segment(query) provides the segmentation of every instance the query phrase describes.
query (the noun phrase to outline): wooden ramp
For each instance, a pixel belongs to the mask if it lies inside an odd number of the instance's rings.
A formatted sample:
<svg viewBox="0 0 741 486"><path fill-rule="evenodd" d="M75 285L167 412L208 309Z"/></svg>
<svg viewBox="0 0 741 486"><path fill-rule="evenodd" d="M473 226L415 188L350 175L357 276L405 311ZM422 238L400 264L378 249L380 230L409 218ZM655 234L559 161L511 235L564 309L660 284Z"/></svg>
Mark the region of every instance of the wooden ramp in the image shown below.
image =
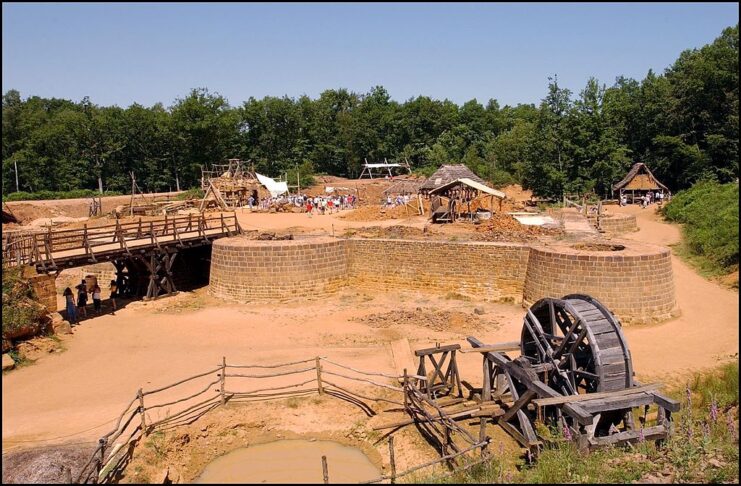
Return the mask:
<svg viewBox="0 0 741 486"><path fill-rule="evenodd" d="M396 374L401 377L406 369L408 374L414 374L416 371L416 366L414 362L413 356L408 339L405 338L391 342L391 348L394 361Z"/></svg>

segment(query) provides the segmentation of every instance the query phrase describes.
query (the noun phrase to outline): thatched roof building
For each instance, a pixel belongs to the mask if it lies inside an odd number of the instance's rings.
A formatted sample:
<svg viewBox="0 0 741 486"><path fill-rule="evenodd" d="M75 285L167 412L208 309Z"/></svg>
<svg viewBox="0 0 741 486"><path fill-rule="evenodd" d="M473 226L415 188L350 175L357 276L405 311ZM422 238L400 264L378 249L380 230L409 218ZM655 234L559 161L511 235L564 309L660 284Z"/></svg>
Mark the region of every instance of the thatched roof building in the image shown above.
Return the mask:
<svg viewBox="0 0 741 486"><path fill-rule="evenodd" d="M442 165L439 169L423 182L419 189L419 193L426 195L431 191L436 188L454 181L461 179L469 179L484 185L487 183L471 171L468 167L463 164L456 164L454 165Z"/></svg>
<svg viewBox="0 0 741 486"><path fill-rule="evenodd" d="M641 196L647 192L654 192L658 191L666 194L670 194L669 189L657 179L645 164L640 162L634 164L624 178L619 182L612 186L613 195L617 191L621 196L625 193L629 193L633 198L637 195Z"/></svg>

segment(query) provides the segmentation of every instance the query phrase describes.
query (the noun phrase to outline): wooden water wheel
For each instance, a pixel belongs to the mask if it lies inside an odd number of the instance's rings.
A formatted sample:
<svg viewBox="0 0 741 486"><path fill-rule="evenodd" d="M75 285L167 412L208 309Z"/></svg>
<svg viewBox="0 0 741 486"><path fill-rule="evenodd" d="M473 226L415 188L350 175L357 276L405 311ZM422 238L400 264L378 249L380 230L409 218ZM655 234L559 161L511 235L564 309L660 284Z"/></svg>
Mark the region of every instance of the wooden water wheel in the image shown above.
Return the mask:
<svg viewBox="0 0 741 486"><path fill-rule="evenodd" d="M618 319L596 299L582 294L571 294L560 299L550 298L541 299L530 308L525 316L521 338L521 354L534 366L545 364L551 369L542 378L547 385L565 395L618 391L633 387L633 371L630 353ZM603 414L599 421L598 434L608 431L611 426L633 418L625 417L624 410Z"/></svg>

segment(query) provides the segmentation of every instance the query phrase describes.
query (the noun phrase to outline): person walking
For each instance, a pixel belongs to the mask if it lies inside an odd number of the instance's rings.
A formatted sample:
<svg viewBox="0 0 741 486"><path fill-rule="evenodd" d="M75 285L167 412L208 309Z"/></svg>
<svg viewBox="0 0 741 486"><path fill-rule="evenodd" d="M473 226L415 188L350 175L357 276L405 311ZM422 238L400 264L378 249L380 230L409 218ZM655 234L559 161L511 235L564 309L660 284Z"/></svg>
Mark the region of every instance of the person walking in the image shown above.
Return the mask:
<svg viewBox="0 0 741 486"><path fill-rule="evenodd" d="M87 317L86 308L88 298L88 294L85 280L83 279L79 285L76 288L78 292L77 295L77 309L80 316Z"/></svg>
<svg viewBox="0 0 741 486"><path fill-rule="evenodd" d="M62 292L65 299L67 318L72 325L76 325L78 321L77 313L76 311L74 295L69 286Z"/></svg>
<svg viewBox="0 0 741 486"><path fill-rule="evenodd" d="M114 279L110 281L110 298L112 306L112 315L115 315L115 311L117 310L117 304L116 299L118 296L118 287L117 283L115 279Z"/></svg>

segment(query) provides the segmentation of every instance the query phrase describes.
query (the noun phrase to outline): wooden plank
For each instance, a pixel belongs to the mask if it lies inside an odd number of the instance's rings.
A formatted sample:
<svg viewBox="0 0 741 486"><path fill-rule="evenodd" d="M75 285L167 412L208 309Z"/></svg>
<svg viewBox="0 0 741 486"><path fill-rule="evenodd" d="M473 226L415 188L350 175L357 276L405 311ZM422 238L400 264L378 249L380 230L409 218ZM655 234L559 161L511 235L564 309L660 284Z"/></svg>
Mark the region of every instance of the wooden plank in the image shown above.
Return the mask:
<svg viewBox="0 0 741 486"><path fill-rule="evenodd" d="M463 353L485 353L493 351L497 352L516 351L520 350L520 341L513 341L511 342L505 342L492 345L489 345L478 348L466 349L461 349L460 352Z"/></svg>
<svg viewBox="0 0 741 486"><path fill-rule="evenodd" d="M631 442L640 440L641 430L634 430L616 433L610 436L600 437L594 437L589 439L590 445L599 446L612 445L627 441ZM660 426L654 426L642 429L643 436L644 440L655 440L666 439L668 435L667 429L662 425Z"/></svg>
<svg viewBox="0 0 741 486"><path fill-rule="evenodd" d="M648 405L654 403L654 396L649 393L642 392L636 394L607 397L589 401L581 402L581 406L590 413L598 413L613 410L627 409L644 405Z"/></svg>
<svg viewBox="0 0 741 486"><path fill-rule="evenodd" d="M539 406L544 406L557 405L565 403L583 402L586 401L614 396L622 396L636 393L653 391L658 389L663 385L660 383L651 383L653 384L643 385L620 391L612 392L599 392L568 396L564 396L549 398L541 398L533 400L533 403Z"/></svg>
<svg viewBox="0 0 741 486"><path fill-rule="evenodd" d="M414 352L415 356L419 357L437 353L456 350L460 350L461 348L459 344L451 344L453 345L448 345L437 347L421 349Z"/></svg>
<svg viewBox="0 0 741 486"><path fill-rule="evenodd" d="M404 370L407 370L407 373L412 372L415 368L413 356L408 339L405 338L397 340L391 342L391 350L396 374L400 377L399 380L403 381Z"/></svg>

